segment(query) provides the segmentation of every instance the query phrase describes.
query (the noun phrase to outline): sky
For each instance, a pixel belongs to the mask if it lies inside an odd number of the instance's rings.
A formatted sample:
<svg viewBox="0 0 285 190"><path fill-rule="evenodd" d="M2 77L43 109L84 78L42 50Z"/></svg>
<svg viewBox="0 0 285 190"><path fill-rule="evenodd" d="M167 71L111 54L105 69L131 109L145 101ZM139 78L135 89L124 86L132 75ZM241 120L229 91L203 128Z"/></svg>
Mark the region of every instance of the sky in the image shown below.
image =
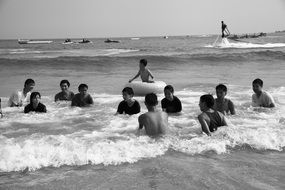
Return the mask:
<svg viewBox="0 0 285 190"><path fill-rule="evenodd" d="M285 30L285 0L0 0L0 39L16 39L20 38L37 39L70 38L86 38L99 37L99 38L116 37L166 36L218 34L221 30L220 23L222 19L228 26L230 32L234 34L262 32L273 32L279 30Z"/></svg>

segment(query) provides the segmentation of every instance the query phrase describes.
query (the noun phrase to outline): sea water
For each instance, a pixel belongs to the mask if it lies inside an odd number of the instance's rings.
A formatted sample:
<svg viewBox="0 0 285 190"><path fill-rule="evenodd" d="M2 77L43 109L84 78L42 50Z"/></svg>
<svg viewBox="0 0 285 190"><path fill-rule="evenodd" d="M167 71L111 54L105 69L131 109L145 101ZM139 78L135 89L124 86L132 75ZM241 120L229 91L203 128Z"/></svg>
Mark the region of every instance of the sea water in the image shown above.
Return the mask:
<svg viewBox="0 0 285 190"><path fill-rule="evenodd" d="M130 38L120 38L121 43L104 43L104 39L90 39L94 43L84 44L62 44L64 40L56 39L50 44L32 44L20 45L14 40L0 41L0 96L2 100L2 111L4 116L0 121L0 189L213 189L284 189L285 169L285 83L285 33L275 33L264 37L240 42L230 41L224 43L220 40L213 44L218 36L182 36L165 38L159 37L151 37L134 40ZM142 57L148 60L148 67L156 79L174 86L175 94L182 102L183 110L180 115L169 115L169 133L164 138L156 139L136 135L138 127L138 116L114 115L122 98L121 92L124 86L139 70L139 61ZM200 112L198 104L200 96L206 93L215 94L215 86L220 83L226 84L228 88L227 97L234 102L237 114L228 118L230 126L220 128L210 137L203 135L197 117ZM22 90L24 81L28 78L32 78L36 81L35 90L40 92L42 96L41 102L47 106L47 114L23 113L23 108L9 108L6 104L11 93L17 89ZM94 99L94 106L87 108L71 108L69 102L54 102L54 95L60 91L59 82L66 78L71 82L70 90L77 93L78 84L84 83L89 85L88 91ZM256 78L261 78L264 82L264 89L273 95L277 108L269 109L264 108L256 109L251 107L252 81ZM133 97L140 102L142 114L147 111L142 97ZM158 94L159 101L163 98L164 94ZM162 109L159 102L158 109Z"/></svg>

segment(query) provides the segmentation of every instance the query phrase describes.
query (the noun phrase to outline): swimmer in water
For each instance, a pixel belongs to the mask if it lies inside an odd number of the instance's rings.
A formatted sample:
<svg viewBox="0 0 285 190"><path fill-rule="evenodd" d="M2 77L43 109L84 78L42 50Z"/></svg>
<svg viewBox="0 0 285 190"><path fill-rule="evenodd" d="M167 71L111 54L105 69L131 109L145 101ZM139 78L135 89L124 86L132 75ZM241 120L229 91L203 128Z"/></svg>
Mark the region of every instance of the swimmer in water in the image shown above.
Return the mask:
<svg viewBox="0 0 285 190"><path fill-rule="evenodd" d="M143 83L144 82L152 83L155 81L151 81L150 78L150 76L153 80L154 78L152 74L149 69L146 68L147 64L147 60L145 59L141 59L140 61L139 68L140 68L136 76L129 80L129 84L130 83L135 79L140 76Z"/></svg>

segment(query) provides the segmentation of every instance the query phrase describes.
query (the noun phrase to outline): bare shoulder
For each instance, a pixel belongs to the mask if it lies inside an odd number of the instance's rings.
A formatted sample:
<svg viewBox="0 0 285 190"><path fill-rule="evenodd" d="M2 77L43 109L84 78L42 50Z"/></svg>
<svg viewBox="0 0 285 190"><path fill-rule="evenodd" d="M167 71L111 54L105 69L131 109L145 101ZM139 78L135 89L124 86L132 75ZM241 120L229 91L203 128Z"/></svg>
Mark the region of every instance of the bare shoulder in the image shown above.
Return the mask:
<svg viewBox="0 0 285 190"><path fill-rule="evenodd" d="M166 112L162 111L160 111L160 114L164 117L168 117L168 114Z"/></svg>
<svg viewBox="0 0 285 190"><path fill-rule="evenodd" d="M141 114L138 118L139 123L140 122L144 120L145 116L145 114Z"/></svg>
<svg viewBox="0 0 285 190"><path fill-rule="evenodd" d="M199 121L200 120L208 118L207 117L207 116L204 112L202 113L199 115L198 116Z"/></svg>

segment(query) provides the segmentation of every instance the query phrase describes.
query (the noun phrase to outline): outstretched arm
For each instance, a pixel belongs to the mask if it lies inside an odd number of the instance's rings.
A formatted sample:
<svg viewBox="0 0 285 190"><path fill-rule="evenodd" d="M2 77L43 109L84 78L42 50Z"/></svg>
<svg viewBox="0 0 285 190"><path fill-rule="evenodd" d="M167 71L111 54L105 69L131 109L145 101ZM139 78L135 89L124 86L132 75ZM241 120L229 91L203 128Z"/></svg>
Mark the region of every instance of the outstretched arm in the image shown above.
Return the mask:
<svg viewBox="0 0 285 190"><path fill-rule="evenodd" d="M130 83L135 79L138 77L139 77L140 73L140 71L138 71L138 72L133 78L129 80Z"/></svg>

